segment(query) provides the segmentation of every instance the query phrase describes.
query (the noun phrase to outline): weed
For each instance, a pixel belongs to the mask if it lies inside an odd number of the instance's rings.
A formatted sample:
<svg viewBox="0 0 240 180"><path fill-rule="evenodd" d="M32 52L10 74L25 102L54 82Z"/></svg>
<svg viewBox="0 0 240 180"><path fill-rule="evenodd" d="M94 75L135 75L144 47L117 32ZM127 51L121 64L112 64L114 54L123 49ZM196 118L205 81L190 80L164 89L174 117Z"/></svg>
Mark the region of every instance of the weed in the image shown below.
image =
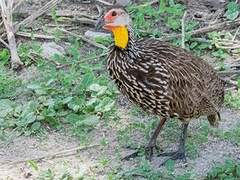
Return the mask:
<svg viewBox="0 0 240 180"><path fill-rule="evenodd" d="M234 20L238 17L240 8L239 9L239 4L236 2L229 2L227 6L227 10L225 14L225 17L229 20Z"/></svg>
<svg viewBox="0 0 240 180"><path fill-rule="evenodd" d="M115 178L116 179L140 179L149 179L153 180L162 179L173 179L180 180L191 179L191 177L194 176L190 173L188 173L181 175L175 175L174 170L175 165L174 161L170 160L165 164L165 168L160 170L161 169L156 169L151 166L150 162L142 158L138 166L128 170L123 171L125 170L119 172Z"/></svg>
<svg viewBox="0 0 240 180"><path fill-rule="evenodd" d="M220 179L234 179L232 180L239 179L240 177L240 166L239 162L238 162L231 160L227 160L224 165L219 165L215 167L208 173L207 177L205 177L205 180Z"/></svg>
<svg viewBox="0 0 240 180"><path fill-rule="evenodd" d="M162 176L162 174L160 170L156 170L152 168L148 160L142 159L138 167L136 167L132 169L121 172L118 175L120 179L134 179L138 177L144 178L147 179L160 179Z"/></svg>
<svg viewBox="0 0 240 180"><path fill-rule="evenodd" d="M227 140L238 145L240 145L240 138L239 140L240 134L240 124L237 124L234 128L229 131L223 131L225 132L215 130L214 129L211 133L215 136L221 139L226 140Z"/></svg>
<svg viewBox="0 0 240 180"><path fill-rule="evenodd" d="M40 59L38 58L40 57L36 55L38 55L40 54L42 50L41 48L41 44L38 42L31 41L33 42L29 43L23 43L19 44L18 48L18 52L19 56L20 57L22 62L27 66L31 65L32 64L38 64ZM37 58L35 57L37 56Z"/></svg>
<svg viewBox="0 0 240 180"><path fill-rule="evenodd" d="M194 130L194 132L192 133L190 133L190 137L187 138L186 148L188 155L192 158L196 158L198 153L199 146L202 144L207 142L208 140L208 136L210 132L209 123L205 120L204 120L200 122L198 126L198 129Z"/></svg>
<svg viewBox="0 0 240 180"><path fill-rule="evenodd" d="M78 65L78 61L83 58L79 52L81 44L75 41L69 49L69 56L60 57L56 56L52 59L61 63L67 63L71 62L69 69L57 70L54 65L49 65L49 62L45 61L38 62L39 68L39 77L23 84L21 89L26 95L23 102L18 103L8 100L8 103L5 102L4 113L5 118L0 126L4 129L14 129L26 135L35 134L42 131L42 127L47 125L53 128L59 129L62 128L63 124L69 124L73 133L81 138L86 140L87 135L99 122L103 118L109 119L114 118L115 100L117 92L116 90L108 80L108 76L104 73L99 74L96 70L102 69L103 64L101 60L97 62L84 62ZM19 49L20 55L26 64L29 64L29 55L33 52L38 55L40 52L39 45L33 45L22 44ZM6 84L2 90L4 92L11 88L11 84L17 85L12 79L13 83L6 82L5 73L2 79Z"/></svg>
<svg viewBox="0 0 240 180"><path fill-rule="evenodd" d="M21 80L20 80L14 75L13 75L5 69L5 68L1 63L0 65L0 95L0 99L7 98L11 96L15 96L17 94L17 90L21 85Z"/></svg>
<svg viewBox="0 0 240 180"><path fill-rule="evenodd" d="M4 65L8 64L8 63L10 59L10 54L8 50L6 49L4 49L0 51L0 63L2 63Z"/></svg>
<svg viewBox="0 0 240 180"><path fill-rule="evenodd" d="M47 170L42 172L38 178L40 180L54 180L55 175L53 171L50 169Z"/></svg>
<svg viewBox="0 0 240 180"><path fill-rule="evenodd" d="M236 93L228 92L225 96L225 104L231 107L238 109L240 106L240 93L239 91Z"/></svg>
<svg viewBox="0 0 240 180"><path fill-rule="evenodd" d="M151 5L143 5L135 6L133 5L129 7L128 8L132 16L133 20L133 26L135 33L139 36L145 36L149 35L155 37L160 37L161 33L158 26L161 23L161 26L166 25L166 27L172 30L177 31L181 29L181 22L178 20L182 17L184 10L184 6L180 4L172 2L164 3L166 2L162 1L159 8L152 7Z"/></svg>

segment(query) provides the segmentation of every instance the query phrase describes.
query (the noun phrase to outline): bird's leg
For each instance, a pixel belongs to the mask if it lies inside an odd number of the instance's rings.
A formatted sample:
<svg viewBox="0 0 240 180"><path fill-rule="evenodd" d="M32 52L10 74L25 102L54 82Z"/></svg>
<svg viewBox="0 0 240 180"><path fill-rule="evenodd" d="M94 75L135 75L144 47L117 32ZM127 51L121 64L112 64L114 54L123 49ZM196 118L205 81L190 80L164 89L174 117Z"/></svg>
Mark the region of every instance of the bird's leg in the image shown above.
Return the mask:
<svg viewBox="0 0 240 180"><path fill-rule="evenodd" d="M159 134L162 128L166 121L166 118L162 118L154 132L151 137L146 147L145 148L145 153L146 159L151 160L151 158L153 154L153 149L156 148L156 141Z"/></svg>
<svg viewBox="0 0 240 180"><path fill-rule="evenodd" d="M166 118L162 118L159 123L157 127L151 137L148 143L145 147L145 154L147 159L150 160L151 160L151 158L153 154L153 150L156 146L156 140L164 124L165 124ZM132 158L136 157L139 153L139 148L138 150L131 154L121 159L124 160L130 160L128 159Z"/></svg>
<svg viewBox="0 0 240 180"><path fill-rule="evenodd" d="M169 158L167 158L164 162L160 164L160 166L164 165L167 161L171 159L174 160L181 159L179 160L184 160L186 163L185 147L185 141L187 136L187 132L188 124L190 123L183 123L182 128L182 133L181 133L179 146L177 151L173 152L163 153L159 154L159 156L169 156Z"/></svg>

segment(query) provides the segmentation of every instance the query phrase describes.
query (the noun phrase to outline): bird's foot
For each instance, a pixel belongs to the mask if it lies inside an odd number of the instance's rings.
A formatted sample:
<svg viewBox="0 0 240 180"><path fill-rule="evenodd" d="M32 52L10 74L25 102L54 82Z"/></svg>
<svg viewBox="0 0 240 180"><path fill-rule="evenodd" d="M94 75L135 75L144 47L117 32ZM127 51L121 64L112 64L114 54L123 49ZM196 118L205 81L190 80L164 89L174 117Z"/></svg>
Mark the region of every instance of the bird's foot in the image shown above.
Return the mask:
<svg viewBox="0 0 240 180"><path fill-rule="evenodd" d="M178 151L163 153L162 153L157 156L168 156L168 158L163 161L160 165L161 166L162 166L169 160L181 160L185 163L187 162L185 152L184 150L178 150Z"/></svg>
<svg viewBox="0 0 240 180"><path fill-rule="evenodd" d="M154 145L152 146L148 146L144 147L145 156L147 160L151 161L151 160L153 153L154 148L158 150L158 147ZM128 160L132 158L136 158L139 154L143 152L142 149L143 148L140 148L138 149L132 153L122 158L122 160Z"/></svg>

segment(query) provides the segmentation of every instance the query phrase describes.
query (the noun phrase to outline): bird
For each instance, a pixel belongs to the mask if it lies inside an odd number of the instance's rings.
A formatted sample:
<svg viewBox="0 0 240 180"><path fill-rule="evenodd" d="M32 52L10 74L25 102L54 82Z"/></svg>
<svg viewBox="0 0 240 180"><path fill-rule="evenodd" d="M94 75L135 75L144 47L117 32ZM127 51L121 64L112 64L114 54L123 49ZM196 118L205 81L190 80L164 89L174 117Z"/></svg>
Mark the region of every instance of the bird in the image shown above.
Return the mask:
<svg viewBox="0 0 240 180"><path fill-rule="evenodd" d="M154 131L149 141L145 147L145 151L147 159L151 160L154 148L156 148L156 140L166 121L171 118L175 118L181 121L182 125L179 137L179 145L176 151L159 154L170 157L167 159L178 160L186 160L185 144L187 135L187 129L191 120L202 116L206 116L209 124L216 127L221 119L220 113L224 100L224 89L225 83L218 75L210 64L182 48L174 46L169 43L152 38L146 38L138 39L134 36L134 32L132 28L132 21L128 13L122 8L111 8L103 17L102 23L102 28L112 33L114 40L114 44L110 47L107 59L107 68L111 78L115 82L121 93L125 94L131 102L136 104L146 111L160 117L159 122ZM137 156L138 151L125 158L128 159Z"/></svg>

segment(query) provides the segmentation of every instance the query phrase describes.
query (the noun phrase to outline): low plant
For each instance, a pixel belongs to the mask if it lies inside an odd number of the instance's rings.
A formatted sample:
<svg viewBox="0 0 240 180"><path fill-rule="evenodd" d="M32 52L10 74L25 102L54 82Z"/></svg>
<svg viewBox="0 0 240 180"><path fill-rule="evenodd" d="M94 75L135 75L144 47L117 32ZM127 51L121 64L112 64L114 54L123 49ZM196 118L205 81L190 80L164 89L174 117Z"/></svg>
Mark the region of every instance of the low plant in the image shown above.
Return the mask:
<svg viewBox="0 0 240 180"><path fill-rule="evenodd" d="M232 160L228 160L222 165L218 165L213 168L207 175L204 179L207 180L227 179L231 179L235 180L240 179L240 163Z"/></svg>

